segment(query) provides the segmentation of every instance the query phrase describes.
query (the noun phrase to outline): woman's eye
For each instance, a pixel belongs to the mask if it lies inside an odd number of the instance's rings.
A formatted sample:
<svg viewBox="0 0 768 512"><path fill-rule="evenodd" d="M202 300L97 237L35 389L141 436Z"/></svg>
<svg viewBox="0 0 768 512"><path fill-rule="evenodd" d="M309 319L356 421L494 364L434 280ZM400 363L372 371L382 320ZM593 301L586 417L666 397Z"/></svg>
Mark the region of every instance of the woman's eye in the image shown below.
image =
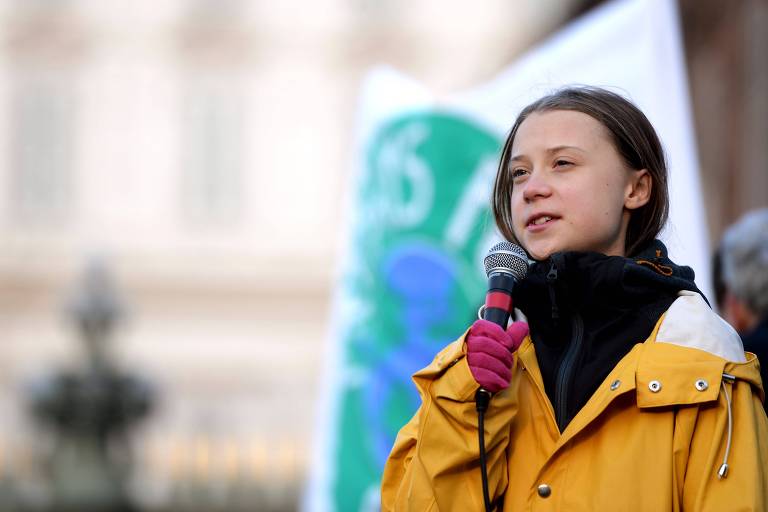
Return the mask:
<svg viewBox="0 0 768 512"><path fill-rule="evenodd" d="M527 170L520 168L515 168L517 169L512 169L512 177L513 179L517 179L527 174Z"/></svg>
<svg viewBox="0 0 768 512"><path fill-rule="evenodd" d="M556 167L560 167L565 166L572 165L572 163L570 161L561 159L557 159L555 163Z"/></svg>

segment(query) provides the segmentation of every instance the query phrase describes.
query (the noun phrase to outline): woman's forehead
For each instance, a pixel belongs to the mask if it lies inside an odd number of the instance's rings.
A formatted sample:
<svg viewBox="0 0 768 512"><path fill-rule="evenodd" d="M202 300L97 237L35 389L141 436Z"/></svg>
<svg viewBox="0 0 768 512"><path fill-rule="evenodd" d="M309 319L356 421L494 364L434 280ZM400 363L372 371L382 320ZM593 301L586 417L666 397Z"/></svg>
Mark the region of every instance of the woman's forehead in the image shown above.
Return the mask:
<svg viewBox="0 0 768 512"><path fill-rule="evenodd" d="M606 127L592 116L578 111L568 110L537 111L529 115L521 124L518 129L513 142L512 157L523 156L529 152L550 152L555 149L575 148L585 151L595 151L606 143L613 145L610 135Z"/></svg>

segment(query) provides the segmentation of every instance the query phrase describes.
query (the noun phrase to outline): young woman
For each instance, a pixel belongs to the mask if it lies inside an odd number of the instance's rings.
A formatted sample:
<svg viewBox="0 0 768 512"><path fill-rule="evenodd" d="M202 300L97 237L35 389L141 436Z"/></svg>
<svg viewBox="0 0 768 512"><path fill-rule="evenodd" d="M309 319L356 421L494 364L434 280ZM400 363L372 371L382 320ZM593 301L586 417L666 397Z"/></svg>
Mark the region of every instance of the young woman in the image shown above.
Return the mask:
<svg viewBox="0 0 768 512"><path fill-rule="evenodd" d="M474 397L479 386L495 392L484 420L490 497L499 510L614 511L768 511L768 421L761 405L764 395L756 357L744 352L737 334L712 311L694 282L693 270L669 261L665 246L655 239L666 220L668 209L667 172L662 147L650 122L633 104L616 94L597 88L566 88L526 106L517 119L504 146L494 189L493 208L497 224L504 237L521 245L535 262L514 291L515 304L527 316L531 336L516 322L506 331L481 319L413 377L424 401L414 417L400 432L382 476L382 510L447 511L482 511L483 506Z"/></svg>

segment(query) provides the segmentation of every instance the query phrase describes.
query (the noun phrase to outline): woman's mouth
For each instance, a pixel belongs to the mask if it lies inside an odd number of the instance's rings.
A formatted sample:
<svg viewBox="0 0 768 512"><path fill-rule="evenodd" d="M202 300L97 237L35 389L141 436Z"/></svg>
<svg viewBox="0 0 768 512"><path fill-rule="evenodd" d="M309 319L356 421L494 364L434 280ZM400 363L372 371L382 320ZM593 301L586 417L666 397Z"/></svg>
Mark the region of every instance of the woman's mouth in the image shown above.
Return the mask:
<svg viewBox="0 0 768 512"><path fill-rule="evenodd" d="M534 231L539 231L545 228L558 219L558 218L551 215L543 214L545 215L538 215L530 219L527 225L527 229Z"/></svg>

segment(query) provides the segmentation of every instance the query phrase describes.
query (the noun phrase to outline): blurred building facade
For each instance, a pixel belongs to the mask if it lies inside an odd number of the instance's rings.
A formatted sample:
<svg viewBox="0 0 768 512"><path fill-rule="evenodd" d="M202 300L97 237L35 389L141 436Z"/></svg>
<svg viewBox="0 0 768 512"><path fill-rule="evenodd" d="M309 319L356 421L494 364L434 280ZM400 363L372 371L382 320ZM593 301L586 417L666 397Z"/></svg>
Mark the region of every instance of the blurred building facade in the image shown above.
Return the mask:
<svg viewBox="0 0 768 512"><path fill-rule="evenodd" d="M713 245L719 241L725 229L747 211L768 205L768 94L768 65L763 54L768 47L768 33L765 29L768 18L768 0L748 0L727 3L714 1L680 0L691 93L694 110L700 162L710 229Z"/></svg>
<svg viewBox="0 0 768 512"><path fill-rule="evenodd" d="M124 365L150 377L161 394L156 414L135 439L139 475L133 485L146 508L191 510L288 509L295 506L305 470L326 343L326 324L339 245L342 241L356 95L361 76L374 64L387 61L444 92L485 80L568 18L568 3L492 1L481 12L468 2L333 0L322 2L264 2L205 0L119 3L88 0L6 0L0 4L0 119L0 328L4 341L0 346L0 481L14 480L25 500L43 504L47 499L36 451L38 433L30 423L21 398L25 382L52 369L73 366L82 355L61 308L86 258L95 252L110 261L129 309L125 328L115 334L114 349Z"/></svg>
<svg viewBox="0 0 768 512"><path fill-rule="evenodd" d="M45 493L35 486L34 439L20 396L24 381L49 369L73 364L80 355L61 308L87 256L96 252L110 260L129 308L127 323L114 345L124 365L138 369L156 383L162 397L156 415L136 440L141 475L134 484L143 503L151 509L236 510L235 503L279 510L295 506L307 462L326 342L326 327L338 250L344 239L356 95L361 77L373 64L390 63L444 94L483 82L594 1L487 1L481 11L469 1L344 0L271 2L238 0L169 0L126 4L96 0L5 0L0 3L0 119L0 334L0 493L7 478L24 477L23 492L41 501ZM738 2L723 16L720 2L681 2L703 174L713 238L745 209L768 202L766 155L765 67L753 45L766 42L755 19L766 19L764 0Z"/></svg>

